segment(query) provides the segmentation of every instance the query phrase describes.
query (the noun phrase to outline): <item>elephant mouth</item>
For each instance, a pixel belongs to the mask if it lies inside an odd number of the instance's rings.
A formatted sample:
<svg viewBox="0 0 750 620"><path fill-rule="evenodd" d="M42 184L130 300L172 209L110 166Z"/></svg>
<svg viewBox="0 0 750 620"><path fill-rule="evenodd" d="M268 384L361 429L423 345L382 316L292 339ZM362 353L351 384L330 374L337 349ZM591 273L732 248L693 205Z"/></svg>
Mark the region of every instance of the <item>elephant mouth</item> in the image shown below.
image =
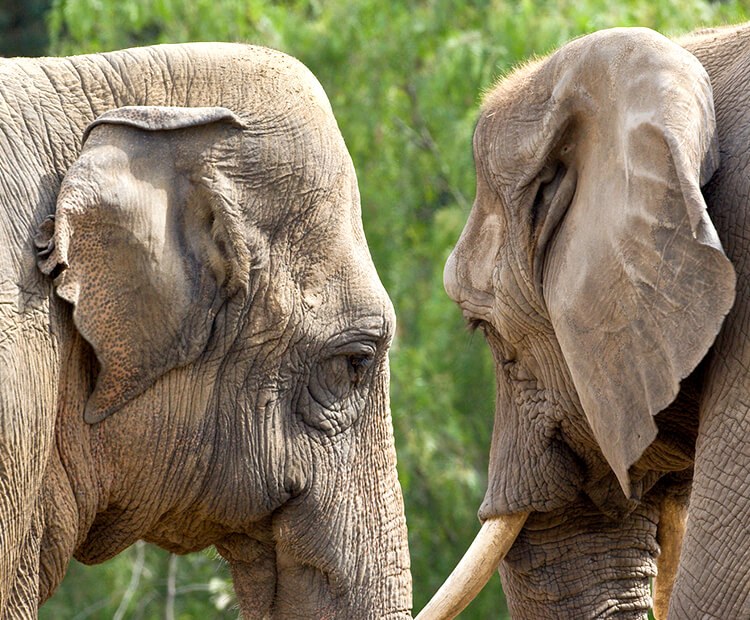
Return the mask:
<svg viewBox="0 0 750 620"><path fill-rule="evenodd" d="M217 551L229 564L234 588L243 616L249 618L260 618L266 616L272 605L275 597L277 576L275 544L268 540L257 540L245 535L231 534L215 544Z"/></svg>
<svg viewBox="0 0 750 620"><path fill-rule="evenodd" d="M302 561L276 541L259 541L244 535L235 534L225 537L215 548L229 564L235 592L243 618L320 618L342 617L342 609L351 605L358 609L367 601L357 601L359 591L335 575ZM411 618L408 612L390 611L382 617L395 618Z"/></svg>
<svg viewBox="0 0 750 620"><path fill-rule="evenodd" d="M343 617L339 608L347 605L346 590L337 586L331 575L310 565L301 563L277 547L257 555L252 561L229 559L233 584L243 618L296 619L321 619Z"/></svg>

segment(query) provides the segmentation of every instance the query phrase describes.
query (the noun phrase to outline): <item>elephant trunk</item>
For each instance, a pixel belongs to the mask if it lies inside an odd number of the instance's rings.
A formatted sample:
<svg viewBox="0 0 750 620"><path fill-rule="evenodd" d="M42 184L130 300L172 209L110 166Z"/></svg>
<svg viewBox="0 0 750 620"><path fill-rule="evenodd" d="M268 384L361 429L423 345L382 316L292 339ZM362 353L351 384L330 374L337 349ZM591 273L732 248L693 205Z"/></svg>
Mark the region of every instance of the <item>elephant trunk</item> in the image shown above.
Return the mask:
<svg viewBox="0 0 750 620"><path fill-rule="evenodd" d="M338 505L339 518L326 523L326 515L316 514L304 533L293 532L286 517L276 520L273 531L276 539L274 600L269 613L270 618L373 618L404 619L411 618L411 580L405 523L402 515L389 508L390 500L381 506L365 505L365 496L359 496L354 502ZM316 533L314 523L326 524ZM377 514L381 509L390 514Z"/></svg>
<svg viewBox="0 0 750 620"><path fill-rule="evenodd" d="M378 390L366 413L359 418L349 434L300 443L286 446L293 455L293 450L305 451L305 469L291 466L282 479L291 497L268 517L268 525L254 529L253 540L230 540L232 549L218 549L230 562L236 592L245 618L263 617L291 619L344 618L408 619L412 603L408 542L402 495L396 471L396 458L387 393L387 375L384 371ZM335 447L336 463L331 463L332 449L323 443L329 441Z"/></svg>
<svg viewBox="0 0 750 620"><path fill-rule="evenodd" d="M355 574L346 575L341 572L323 570L303 563L296 553L289 553L277 548L276 561L277 578L274 602L269 614L269 618L282 619L342 618L373 618L393 620L406 620L411 618L411 578L408 566L408 549L404 546L399 549L400 533L393 532L382 535L383 546L378 552L375 545L365 545L361 552L346 553L348 560L354 564Z"/></svg>
<svg viewBox="0 0 750 620"><path fill-rule="evenodd" d="M532 513L500 568L500 573L512 618L601 617L614 615L646 619L651 604L650 581L656 574L655 559L659 552L656 529L659 508L656 502L644 501L629 515L621 519L613 519L602 514L591 502L582 497L571 506L546 513Z"/></svg>
<svg viewBox="0 0 750 620"><path fill-rule="evenodd" d="M235 591L243 618L311 619L316 618L386 618L390 620L411 618L411 580L407 539L400 495L392 497L383 494L367 507L368 494L365 490L351 501L342 501L332 513L313 510L303 502L282 508L268 520L268 525L260 523L252 539L244 535L227 536L216 548L229 563Z"/></svg>

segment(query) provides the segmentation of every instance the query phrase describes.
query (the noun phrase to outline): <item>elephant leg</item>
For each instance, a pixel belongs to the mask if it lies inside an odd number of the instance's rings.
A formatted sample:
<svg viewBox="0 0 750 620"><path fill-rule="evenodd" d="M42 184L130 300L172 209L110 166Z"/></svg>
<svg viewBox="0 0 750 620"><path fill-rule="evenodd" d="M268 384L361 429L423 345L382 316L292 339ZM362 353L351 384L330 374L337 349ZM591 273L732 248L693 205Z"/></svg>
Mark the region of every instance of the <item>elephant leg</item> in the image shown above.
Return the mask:
<svg viewBox="0 0 750 620"><path fill-rule="evenodd" d="M707 380L710 390L705 396L701 409L699 436L696 445L695 471L681 558L670 603L668 618L750 618L750 518L750 477L747 472L750 465L750 407L747 396L750 392L750 374L745 369L750 367L747 357L741 365L733 361L731 367L723 361L733 357L715 355ZM729 341L743 342L724 333L718 351ZM731 344L733 355L742 356L741 346Z"/></svg>

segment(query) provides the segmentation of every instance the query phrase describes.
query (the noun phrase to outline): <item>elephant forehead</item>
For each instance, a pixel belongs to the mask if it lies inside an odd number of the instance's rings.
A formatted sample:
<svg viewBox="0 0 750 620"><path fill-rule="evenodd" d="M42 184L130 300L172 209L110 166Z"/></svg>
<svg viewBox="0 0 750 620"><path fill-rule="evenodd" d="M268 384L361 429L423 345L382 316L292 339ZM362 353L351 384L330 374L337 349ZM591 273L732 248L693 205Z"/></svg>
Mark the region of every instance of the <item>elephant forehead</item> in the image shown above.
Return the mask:
<svg viewBox="0 0 750 620"><path fill-rule="evenodd" d="M283 192L298 191L308 192L308 199L318 198L322 195L341 191L341 179L354 173L350 169L350 159L341 135L334 124L328 123L326 118L307 117L278 118L278 125L253 128L244 133L242 150L237 155L227 151L220 155L224 161L236 167L246 179L253 180L262 185L274 184ZM302 200L288 201L289 206L306 204L303 195Z"/></svg>
<svg viewBox="0 0 750 620"><path fill-rule="evenodd" d="M312 249L308 258L297 270L297 279L305 304L312 308L333 305L345 314L350 310L364 309L368 312L379 315L393 313L392 305L378 276L367 249L356 244L351 236L347 239L342 235L322 247Z"/></svg>
<svg viewBox="0 0 750 620"><path fill-rule="evenodd" d="M240 67L244 73L245 79L239 93L245 101L255 104L246 108L259 110L259 115L269 116L274 113L283 117L290 113L290 105L304 109L318 108L324 114L333 119L333 113L324 89L311 71L300 61L282 52L259 46L247 45L207 43L191 43L184 46L216 60L217 56L224 56L231 66Z"/></svg>
<svg viewBox="0 0 750 620"><path fill-rule="evenodd" d="M358 270L365 270L369 277L376 276L363 231L359 195L354 168L348 156L339 159L337 166L325 166L317 173L312 187L300 190L299 186L290 191L288 187L276 198L280 205L276 215L278 226L273 235L276 243L286 247L292 264L300 271L307 271L311 268L323 273L332 274L344 268L353 273Z"/></svg>

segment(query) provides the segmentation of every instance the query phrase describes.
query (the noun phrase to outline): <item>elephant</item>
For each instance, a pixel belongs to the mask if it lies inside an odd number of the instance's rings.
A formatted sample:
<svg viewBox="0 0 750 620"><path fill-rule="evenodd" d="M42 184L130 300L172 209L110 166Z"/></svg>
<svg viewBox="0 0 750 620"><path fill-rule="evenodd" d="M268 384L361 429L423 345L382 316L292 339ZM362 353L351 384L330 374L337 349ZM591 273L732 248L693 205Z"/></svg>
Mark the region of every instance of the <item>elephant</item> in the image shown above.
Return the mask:
<svg viewBox="0 0 750 620"><path fill-rule="evenodd" d="M395 326L394 310L372 264L362 227L358 188L353 165L322 87L302 63L280 52L243 44L204 43L160 46L65 58L0 60L0 188L1 271L0 429L0 618L31 618L57 588L72 556L87 564L103 562L141 538L181 555L213 545L228 563L244 618L408 618L411 605L411 582L402 495L398 481L389 400L388 350Z"/></svg>
<svg viewBox="0 0 750 620"><path fill-rule="evenodd" d="M489 462L489 485L478 515L484 524L463 560L418 618L452 618L471 600L498 567L513 618L646 618L653 601L656 618L750 618L750 495L746 476L750 465L750 340L750 263L750 24L697 31L674 42L646 28L614 28L575 39L547 57L531 61L503 78L484 98L473 141L477 181L476 198L462 233L444 268L444 286L472 328L480 328L493 355L496 372L496 410Z"/></svg>

